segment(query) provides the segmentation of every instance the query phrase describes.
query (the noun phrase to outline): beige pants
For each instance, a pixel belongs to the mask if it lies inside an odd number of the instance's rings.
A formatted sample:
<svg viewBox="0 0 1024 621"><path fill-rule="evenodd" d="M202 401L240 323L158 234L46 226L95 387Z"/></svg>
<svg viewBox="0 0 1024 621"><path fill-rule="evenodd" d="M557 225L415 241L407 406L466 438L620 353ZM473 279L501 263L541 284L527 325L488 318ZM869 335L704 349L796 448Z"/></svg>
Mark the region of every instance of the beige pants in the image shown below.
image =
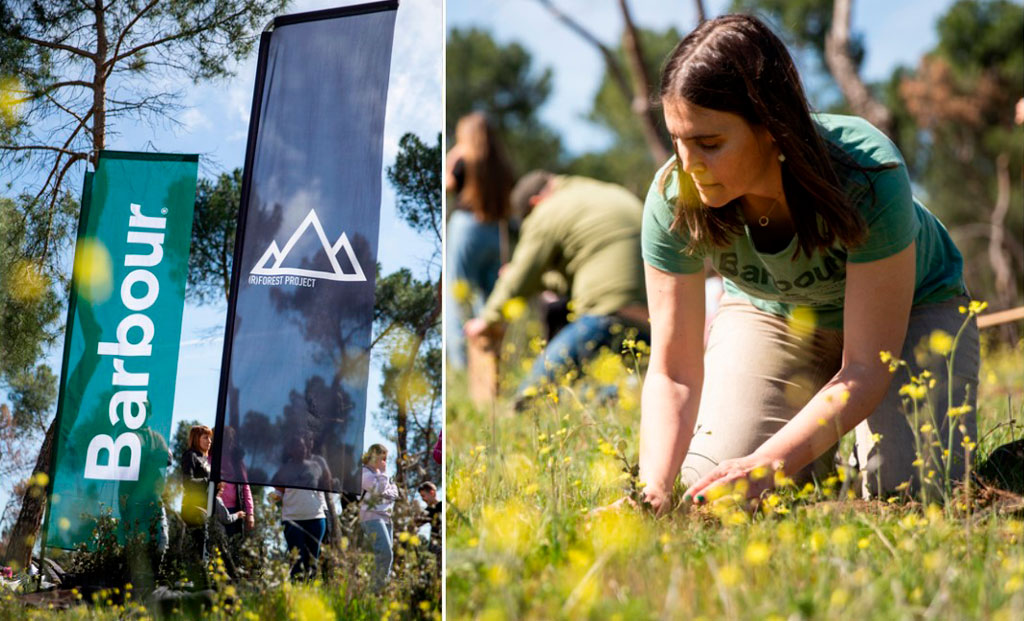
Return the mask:
<svg viewBox="0 0 1024 621"><path fill-rule="evenodd" d="M682 467L682 483L690 486L722 460L748 455L792 418L840 369L843 346L843 331L827 329L791 330L787 320L762 311L743 300L726 297L713 321L705 355L705 377L695 434ZM955 336L966 317L957 310L969 301L963 296L941 303L916 306L911 310L905 343L900 357L907 361L914 376L927 368L938 381L928 394L929 407L921 407L915 424L913 410L898 393L901 386L909 382L906 368L895 372L889 391L874 413L855 428L855 459L861 474L861 493L865 497L893 494L901 483L910 482L908 493L918 489L918 468L913 464L919 453L926 456L926 470L936 470L932 480L942 482L941 451L948 442L947 396L948 376L944 358L928 353L928 338L935 329ZM977 441L975 407L978 381L979 351L977 323L972 320L963 333L954 360L953 407L969 403L973 411L956 419L952 447L952 478L963 478L964 468L961 423L973 441ZM833 470L835 447L795 477L800 482ZM915 439L914 430L928 423L935 429ZM929 446L938 439L942 447Z"/></svg>

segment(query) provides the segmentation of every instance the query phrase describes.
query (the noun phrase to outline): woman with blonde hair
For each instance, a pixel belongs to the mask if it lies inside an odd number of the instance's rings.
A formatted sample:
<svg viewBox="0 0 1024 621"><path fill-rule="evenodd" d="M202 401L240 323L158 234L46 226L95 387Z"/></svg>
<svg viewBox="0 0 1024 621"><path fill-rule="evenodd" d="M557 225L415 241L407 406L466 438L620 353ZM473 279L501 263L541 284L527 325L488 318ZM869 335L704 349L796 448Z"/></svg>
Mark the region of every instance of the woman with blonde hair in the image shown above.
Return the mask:
<svg viewBox="0 0 1024 621"><path fill-rule="evenodd" d="M509 254L507 221L510 210L510 195L513 184L513 175L504 150L495 131L483 113L475 112L461 118L456 125L455 144L447 154L446 187L456 198L447 222L446 247L447 344L448 360L459 369L467 366L462 324L474 315L494 286L500 266Z"/></svg>
<svg viewBox="0 0 1024 621"><path fill-rule="evenodd" d="M375 556L375 570L373 576L373 587L375 591L381 590L389 577L393 558L393 530L391 514L394 503L399 497L398 487L389 479L386 473L388 451L382 444L372 444L362 458L362 493L359 514L361 528L369 539Z"/></svg>

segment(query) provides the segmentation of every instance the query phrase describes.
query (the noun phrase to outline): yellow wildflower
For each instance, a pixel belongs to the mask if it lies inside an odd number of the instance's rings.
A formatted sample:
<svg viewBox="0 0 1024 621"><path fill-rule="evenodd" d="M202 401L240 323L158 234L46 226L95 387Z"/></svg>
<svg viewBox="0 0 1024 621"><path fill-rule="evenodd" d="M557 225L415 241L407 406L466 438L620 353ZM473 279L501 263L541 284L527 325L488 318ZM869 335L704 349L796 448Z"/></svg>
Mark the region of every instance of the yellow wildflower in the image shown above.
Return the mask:
<svg viewBox="0 0 1024 621"><path fill-rule="evenodd" d="M827 539L825 533L820 530L816 530L811 534L810 543L812 551L817 552L823 548Z"/></svg>
<svg viewBox="0 0 1024 621"><path fill-rule="evenodd" d="M753 567L762 565L768 561L771 555L771 549L766 543L759 541L754 541L749 544L746 549L744 555L744 559L747 564Z"/></svg>
<svg viewBox="0 0 1024 621"><path fill-rule="evenodd" d="M519 319L525 314L527 307L526 301L520 297L509 299L502 307L502 314L506 321L513 322Z"/></svg>
<svg viewBox="0 0 1024 621"><path fill-rule="evenodd" d="M717 575L718 580L725 586L728 587L734 586L739 583L742 577L742 573L739 568L734 565L725 565L718 570Z"/></svg>
<svg viewBox="0 0 1024 621"><path fill-rule="evenodd" d="M902 396L907 396L916 401L923 400L927 394L927 389L924 385L910 384L905 384L899 388L898 394Z"/></svg>
<svg viewBox="0 0 1024 621"><path fill-rule="evenodd" d="M840 587L832 592L830 599L830 606L834 608L844 607L849 600L850 595L848 591Z"/></svg>
<svg viewBox="0 0 1024 621"><path fill-rule="evenodd" d="M817 317L815 312L812 308L805 306L797 306L792 311L788 321L789 332L795 337L799 339L809 336L813 333L817 324Z"/></svg>
<svg viewBox="0 0 1024 621"><path fill-rule="evenodd" d="M948 418L953 418L957 417L962 416L969 413L973 410L972 406L966 404L958 407L949 408L947 414Z"/></svg>
<svg viewBox="0 0 1024 621"><path fill-rule="evenodd" d="M830 536L830 540L833 545L837 547L846 547L853 539L855 532L854 526L846 525L842 525L835 529Z"/></svg>
<svg viewBox="0 0 1024 621"><path fill-rule="evenodd" d="M943 356L948 355L952 349L953 343L953 337L948 333L942 330L933 330L929 337L929 349L935 354Z"/></svg>
<svg viewBox="0 0 1024 621"><path fill-rule="evenodd" d="M455 300L461 304L465 304L469 302L472 291L469 282L463 279L457 279L452 287L452 293Z"/></svg>
<svg viewBox="0 0 1024 621"><path fill-rule="evenodd" d="M294 595L294 599L291 606L291 609L297 621L332 621L336 618L335 614L317 594L311 591L301 590L297 590Z"/></svg>

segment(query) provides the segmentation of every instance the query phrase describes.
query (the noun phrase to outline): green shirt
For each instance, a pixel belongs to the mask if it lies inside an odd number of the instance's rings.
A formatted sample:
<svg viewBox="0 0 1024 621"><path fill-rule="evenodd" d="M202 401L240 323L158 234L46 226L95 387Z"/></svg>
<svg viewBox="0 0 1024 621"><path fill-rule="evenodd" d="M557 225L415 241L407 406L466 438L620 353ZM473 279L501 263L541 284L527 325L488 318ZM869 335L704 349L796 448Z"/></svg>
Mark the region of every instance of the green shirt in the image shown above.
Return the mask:
<svg viewBox="0 0 1024 621"><path fill-rule="evenodd" d="M773 254L756 251L747 224L742 235L735 236L729 246L708 251L713 264L725 280L726 293L750 300L759 309L781 316L790 316L796 306L808 307L815 312L819 327L842 328L847 263L864 263L892 256L917 240L914 305L943 301L965 292L962 276L962 258L940 221L913 197L906 165L896 146L882 133L861 118L821 113L814 118L823 137L862 166L875 167L893 162L898 166L867 174L870 186L861 172L837 165L836 169L847 195L869 226L865 242L851 249L837 241L832 247L809 256L801 252L794 258L797 242L795 235L787 248ZM684 253L688 234L670 230L678 189L678 172L673 171L662 193L658 183L667 169L676 165L673 157L657 174L645 202L642 245L644 261L657 268L672 273L693 273L702 270L704 256Z"/></svg>
<svg viewBox="0 0 1024 621"><path fill-rule="evenodd" d="M556 177L552 192L543 199L523 221L517 246L510 262L504 269L487 301L481 316L492 324L501 321L503 305L512 298L530 296L543 290L544 274L553 271L564 277L575 313L582 315L609 315L630 304L646 302L640 244L643 207L638 198L623 187L582 177Z"/></svg>

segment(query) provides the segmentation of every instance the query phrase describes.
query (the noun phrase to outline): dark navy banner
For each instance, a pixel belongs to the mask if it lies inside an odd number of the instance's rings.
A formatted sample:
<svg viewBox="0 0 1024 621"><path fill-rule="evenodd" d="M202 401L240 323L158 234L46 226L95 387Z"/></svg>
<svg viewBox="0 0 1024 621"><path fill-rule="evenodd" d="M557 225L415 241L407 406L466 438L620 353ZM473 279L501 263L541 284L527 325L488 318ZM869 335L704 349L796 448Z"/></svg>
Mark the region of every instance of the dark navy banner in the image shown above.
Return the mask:
<svg viewBox="0 0 1024 621"><path fill-rule="evenodd" d="M383 127L397 2L379 2L278 18L261 40L243 186L214 445L214 479L285 487L357 492L365 420L381 190Z"/></svg>

